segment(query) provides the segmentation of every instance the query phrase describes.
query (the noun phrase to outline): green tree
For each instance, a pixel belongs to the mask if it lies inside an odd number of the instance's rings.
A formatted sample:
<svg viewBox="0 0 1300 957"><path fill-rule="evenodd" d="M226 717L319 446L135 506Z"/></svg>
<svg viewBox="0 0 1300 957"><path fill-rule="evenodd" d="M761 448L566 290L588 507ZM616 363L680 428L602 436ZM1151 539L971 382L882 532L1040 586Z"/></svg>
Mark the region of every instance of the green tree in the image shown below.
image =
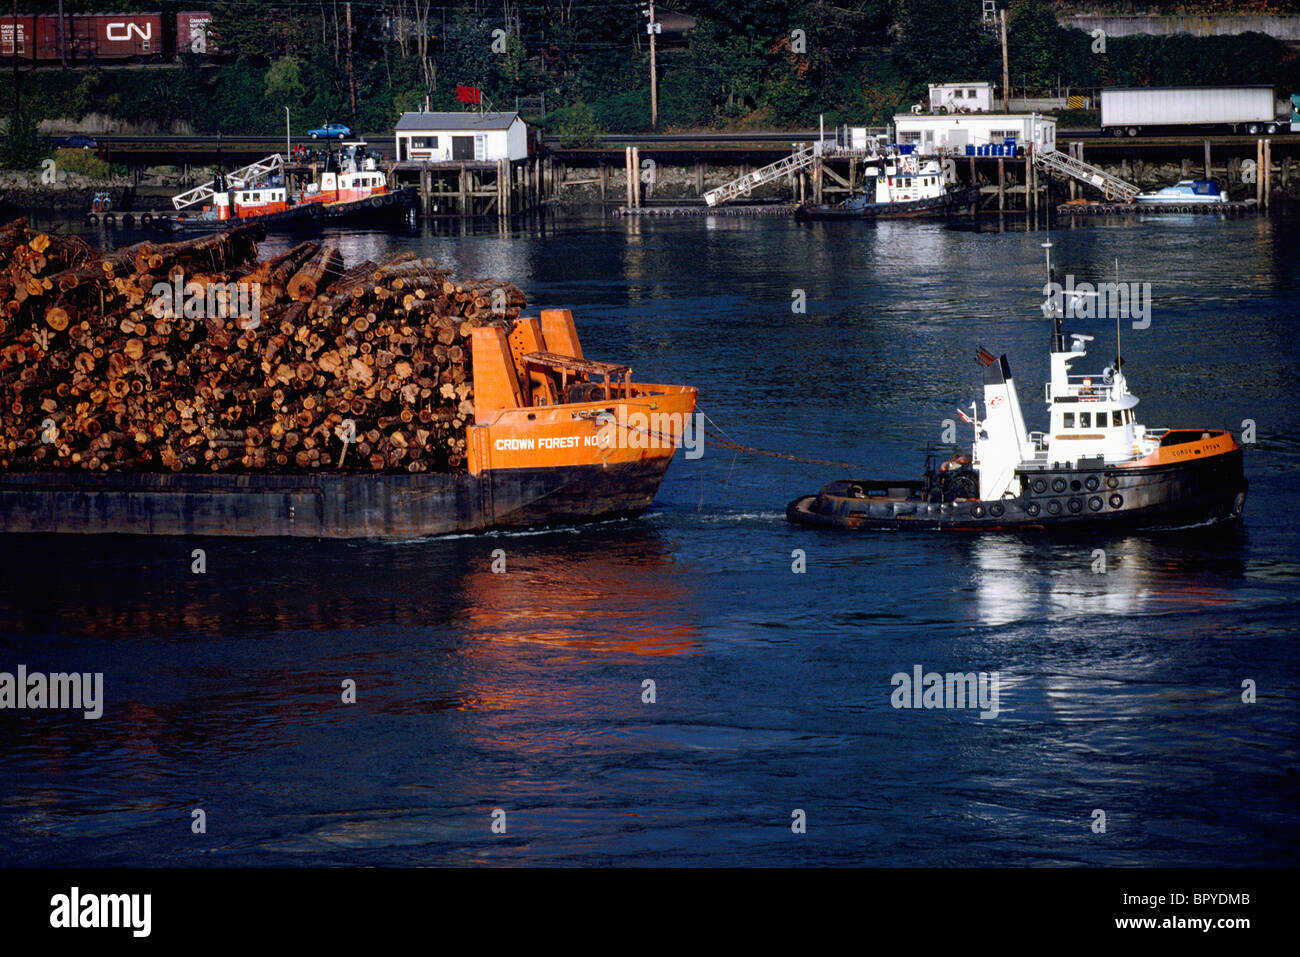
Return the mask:
<svg viewBox="0 0 1300 957"><path fill-rule="evenodd" d="M0 148L0 165L7 169L28 170L36 168L45 157L49 155L50 146L47 138L40 133L36 120L29 112L21 111L10 115L3 144Z"/></svg>

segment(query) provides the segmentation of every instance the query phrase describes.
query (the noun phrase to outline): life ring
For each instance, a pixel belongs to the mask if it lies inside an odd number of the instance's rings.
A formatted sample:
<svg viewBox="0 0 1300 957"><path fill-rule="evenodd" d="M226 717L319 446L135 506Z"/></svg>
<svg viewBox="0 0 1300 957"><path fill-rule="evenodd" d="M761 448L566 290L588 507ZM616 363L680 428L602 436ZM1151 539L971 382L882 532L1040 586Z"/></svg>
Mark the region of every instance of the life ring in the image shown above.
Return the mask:
<svg viewBox="0 0 1300 957"><path fill-rule="evenodd" d="M1088 491L1096 491L1100 485L1100 480L1095 476L1089 476L1085 482L1085 486Z"/></svg>
<svg viewBox="0 0 1300 957"><path fill-rule="evenodd" d="M989 507L989 514L993 517L997 518L1002 517L1005 511L1004 506L1000 503L995 503Z"/></svg>
<svg viewBox="0 0 1300 957"><path fill-rule="evenodd" d="M1101 510L1103 506L1103 502L1100 496L1091 496L1088 501L1089 510L1096 512Z"/></svg>
<svg viewBox="0 0 1300 957"><path fill-rule="evenodd" d="M1039 493L1045 492L1047 488L1047 482L1040 478L1033 481L1032 486L1034 492Z"/></svg>
<svg viewBox="0 0 1300 957"><path fill-rule="evenodd" d="M1047 506L1048 512L1052 515L1058 515L1061 511L1061 505L1059 501L1055 500L1050 500Z"/></svg>
<svg viewBox="0 0 1300 957"><path fill-rule="evenodd" d="M1114 476L1109 476L1107 479L1107 484L1108 488L1112 489L1116 489L1119 484L1119 480Z"/></svg>
<svg viewBox="0 0 1300 957"><path fill-rule="evenodd" d="M1030 517L1034 517L1038 516L1040 512L1040 508L1039 504L1035 502L1031 502L1026 507L1026 512Z"/></svg>
<svg viewBox="0 0 1300 957"><path fill-rule="evenodd" d="M1112 508L1120 508L1123 504L1123 499L1121 495L1117 494L1112 494L1109 498L1109 503Z"/></svg>
<svg viewBox="0 0 1300 957"><path fill-rule="evenodd" d="M1066 482L1062 477L1057 477L1052 480L1052 488L1054 492L1061 493L1066 489Z"/></svg>
<svg viewBox="0 0 1300 957"><path fill-rule="evenodd" d="M1068 500L1067 507L1071 513L1076 514L1080 513L1083 508L1083 501L1076 497Z"/></svg>

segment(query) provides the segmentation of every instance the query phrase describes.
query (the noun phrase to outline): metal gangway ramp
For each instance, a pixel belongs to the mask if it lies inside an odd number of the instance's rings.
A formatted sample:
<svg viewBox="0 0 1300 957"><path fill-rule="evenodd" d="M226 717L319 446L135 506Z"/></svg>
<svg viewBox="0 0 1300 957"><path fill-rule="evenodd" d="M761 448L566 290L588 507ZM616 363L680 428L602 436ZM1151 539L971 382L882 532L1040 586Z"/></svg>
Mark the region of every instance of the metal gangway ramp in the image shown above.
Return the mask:
<svg viewBox="0 0 1300 957"><path fill-rule="evenodd" d="M811 164L814 157L813 146L808 146L787 157L748 173L705 193L704 198L707 205L711 207L743 195L748 195L753 188L776 180L788 174Z"/></svg>
<svg viewBox="0 0 1300 957"><path fill-rule="evenodd" d="M239 189L283 168L283 158L279 153L273 154L246 166L227 173L225 178L229 188ZM171 198L175 209L179 210L192 205L210 200L214 195L214 179L205 184Z"/></svg>
<svg viewBox="0 0 1300 957"><path fill-rule="evenodd" d="M1051 149L1033 150L1033 158L1036 165L1071 177L1079 181L1093 186L1101 191L1107 200L1112 201L1119 199L1125 202L1132 202L1140 192L1140 188L1079 159Z"/></svg>

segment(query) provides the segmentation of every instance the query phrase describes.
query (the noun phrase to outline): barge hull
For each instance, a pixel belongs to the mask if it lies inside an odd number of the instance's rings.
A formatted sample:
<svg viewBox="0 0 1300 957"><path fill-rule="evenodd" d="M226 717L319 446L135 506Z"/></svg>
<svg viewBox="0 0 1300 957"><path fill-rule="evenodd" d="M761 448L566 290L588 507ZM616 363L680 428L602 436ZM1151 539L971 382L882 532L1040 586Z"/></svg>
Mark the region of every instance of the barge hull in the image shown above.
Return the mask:
<svg viewBox="0 0 1300 957"><path fill-rule="evenodd" d="M571 524L639 515L650 505L672 457L658 457L613 464L489 470L479 474L320 475L68 474L31 473L0 476L0 531L20 533L91 533L195 536L402 539L553 524Z"/></svg>

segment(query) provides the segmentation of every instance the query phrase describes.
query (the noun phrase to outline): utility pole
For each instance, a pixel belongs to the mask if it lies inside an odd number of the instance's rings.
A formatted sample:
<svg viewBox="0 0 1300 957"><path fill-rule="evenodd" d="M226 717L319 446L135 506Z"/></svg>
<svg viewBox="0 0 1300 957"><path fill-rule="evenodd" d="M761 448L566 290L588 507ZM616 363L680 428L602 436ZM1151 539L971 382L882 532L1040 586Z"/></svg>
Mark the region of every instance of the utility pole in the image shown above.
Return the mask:
<svg viewBox="0 0 1300 957"><path fill-rule="evenodd" d="M13 7L12 30L11 38L13 62L13 111L15 115L19 112L19 81L18 58L18 1L14 0Z"/></svg>
<svg viewBox="0 0 1300 957"><path fill-rule="evenodd" d="M1002 55L1004 101L1004 111L1010 112L1010 95L1007 40L1007 12L1004 7L1000 12L1001 51Z"/></svg>
<svg viewBox="0 0 1300 957"><path fill-rule="evenodd" d="M656 37L661 31L660 25L655 19L654 0L649 0L647 10L643 11L644 15L648 17L647 30L650 40L650 73L652 129L657 129L657 82L656 59Z"/></svg>
<svg viewBox="0 0 1300 957"><path fill-rule="evenodd" d="M356 120L356 96L352 54L352 18L351 3L347 2L345 6L347 42L346 48L347 56L347 66L349 89L351 116L354 124Z"/></svg>

